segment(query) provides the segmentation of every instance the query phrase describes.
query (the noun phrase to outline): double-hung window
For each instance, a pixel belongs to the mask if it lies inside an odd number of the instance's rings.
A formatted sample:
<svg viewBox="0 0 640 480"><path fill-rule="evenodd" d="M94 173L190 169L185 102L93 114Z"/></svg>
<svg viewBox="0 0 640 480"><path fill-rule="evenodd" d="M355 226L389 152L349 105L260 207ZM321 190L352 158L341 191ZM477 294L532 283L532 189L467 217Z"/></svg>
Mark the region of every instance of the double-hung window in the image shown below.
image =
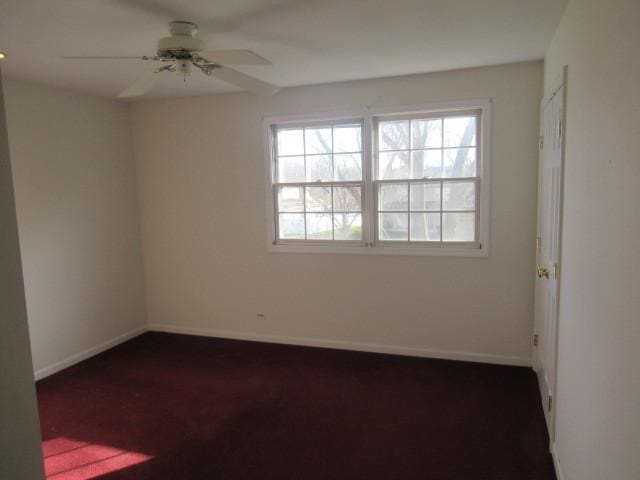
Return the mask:
<svg viewBox="0 0 640 480"><path fill-rule="evenodd" d="M376 241L388 243L420 243L441 246L449 243L453 245L473 247L479 242L479 225L478 195L480 188L480 178L477 172L479 111L458 112L408 115L374 118L376 173Z"/></svg>
<svg viewBox="0 0 640 480"><path fill-rule="evenodd" d="M362 240L363 155L362 148L362 135L363 125L361 120L309 123L299 126L273 126L274 144L274 172L273 191L276 213L276 235L279 243L315 243L338 242L359 244Z"/></svg>
<svg viewBox="0 0 640 480"><path fill-rule="evenodd" d="M488 255L489 175L488 132L490 110L488 101L471 101L379 111L354 112L333 117L281 117L265 119L267 143L269 247L272 251L297 252L369 253L484 256Z"/></svg>

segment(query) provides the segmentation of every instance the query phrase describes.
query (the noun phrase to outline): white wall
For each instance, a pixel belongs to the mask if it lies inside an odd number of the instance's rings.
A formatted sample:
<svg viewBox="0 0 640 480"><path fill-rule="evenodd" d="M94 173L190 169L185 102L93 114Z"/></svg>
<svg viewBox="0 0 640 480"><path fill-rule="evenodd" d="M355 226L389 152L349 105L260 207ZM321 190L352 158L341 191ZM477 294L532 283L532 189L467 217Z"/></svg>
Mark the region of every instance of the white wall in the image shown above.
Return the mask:
<svg viewBox="0 0 640 480"><path fill-rule="evenodd" d="M540 61L460 71L288 89L271 98L234 94L137 103L132 106L134 149L137 166L149 321L153 328L188 327L201 333L302 342L338 341L357 349L359 344L376 344L375 349L401 348L414 353L458 352L474 358L530 364L533 308L533 284L539 103L542 93L542 65ZM493 97L491 251L489 259L458 258L283 254L266 252L265 185L262 116L319 112L485 97ZM256 319L257 311L265 314L265 319Z"/></svg>
<svg viewBox="0 0 640 480"><path fill-rule="evenodd" d="M23 285L11 169L1 82L0 83L0 346L0 478L5 479L38 480L44 477L38 418L31 357L30 352L24 289Z"/></svg>
<svg viewBox="0 0 640 480"><path fill-rule="evenodd" d="M18 220L34 366L39 371L140 327L146 323L138 215L128 106L114 101L8 80L5 85L10 150L12 158Z"/></svg>
<svg viewBox="0 0 640 480"><path fill-rule="evenodd" d="M565 197L560 309L556 442L555 449L565 480L638 480L640 476L640 253L639 245L640 231L640 158L638 152L640 132L640 4L637 0L571 0L551 45L546 60L546 84L550 85L565 64L569 66L567 107Z"/></svg>

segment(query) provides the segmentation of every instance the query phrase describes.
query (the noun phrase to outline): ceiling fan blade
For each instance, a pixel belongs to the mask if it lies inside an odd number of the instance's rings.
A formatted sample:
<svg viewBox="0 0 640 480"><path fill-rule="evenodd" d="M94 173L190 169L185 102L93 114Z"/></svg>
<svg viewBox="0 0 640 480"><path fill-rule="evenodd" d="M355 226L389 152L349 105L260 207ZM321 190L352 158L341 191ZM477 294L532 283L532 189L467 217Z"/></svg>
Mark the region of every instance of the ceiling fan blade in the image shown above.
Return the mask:
<svg viewBox="0 0 640 480"><path fill-rule="evenodd" d="M140 78L130 86L126 89L118 94L118 98L128 98L133 97L140 96L144 94L151 89L153 85L157 79L158 70L155 70L150 73Z"/></svg>
<svg viewBox="0 0 640 480"><path fill-rule="evenodd" d="M246 90L256 93L267 95L275 94L279 89L279 87L273 85L228 67L223 66L214 70L212 75L226 82Z"/></svg>
<svg viewBox="0 0 640 480"><path fill-rule="evenodd" d="M198 52L198 55L203 58L219 64L228 65L271 65L271 62L251 50L241 49L237 49L235 50L219 50Z"/></svg>
<svg viewBox="0 0 640 480"><path fill-rule="evenodd" d="M120 59L147 59L152 58L147 56L63 56L59 58L68 59L83 59L81 60L89 59L105 59L109 60Z"/></svg>

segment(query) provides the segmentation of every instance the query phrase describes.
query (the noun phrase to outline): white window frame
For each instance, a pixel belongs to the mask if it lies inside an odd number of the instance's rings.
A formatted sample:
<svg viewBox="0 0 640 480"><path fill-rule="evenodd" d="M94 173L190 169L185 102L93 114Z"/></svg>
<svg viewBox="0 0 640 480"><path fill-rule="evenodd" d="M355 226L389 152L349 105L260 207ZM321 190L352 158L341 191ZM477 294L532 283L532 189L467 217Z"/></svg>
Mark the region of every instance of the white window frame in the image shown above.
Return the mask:
<svg viewBox="0 0 640 480"><path fill-rule="evenodd" d="M475 257L489 257L490 201L491 192L490 179L491 99L469 100L440 102L380 108L367 108L363 110L334 112L306 115L269 116L263 119L265 159L265 195L267 230L267 248L270 253L317 253L440 256ZM480 187L477 192L476 220L478 227L478 237L476 242L448 242L436 244L429 242L411 242L375 241L375 222L376 218L375 195L374 122L380 118L418 115L422 113L426 116L452 112L480 110L480 129L477 164ZM273 127L278 126L297 126L321 122L338 122L358 119L362 121L363 188L362 193L362 241L277 241L276 237L274 181L275 169Z"/></svg>

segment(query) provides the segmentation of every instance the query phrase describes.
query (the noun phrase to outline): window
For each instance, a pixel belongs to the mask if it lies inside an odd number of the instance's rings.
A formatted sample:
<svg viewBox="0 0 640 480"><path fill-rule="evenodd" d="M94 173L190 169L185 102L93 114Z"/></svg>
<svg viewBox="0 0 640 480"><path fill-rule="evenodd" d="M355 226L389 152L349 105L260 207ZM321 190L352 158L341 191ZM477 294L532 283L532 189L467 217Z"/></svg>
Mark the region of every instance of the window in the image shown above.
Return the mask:
<svg viewBox="0 0 640 480"><path fill-rule="evenodd" d="M265 132L267 136L269 245L270 251L484 256L488 255L489 176L488 129L490 114L490 101L482 100L362 112L325 117L280 117L265 119Z"/></svg>
<svg viewBox="0 0 640 480"><path fill-rule="evenodd" d="M374 118L376 171L375 189L376 201L376 242L432 243L441 245L447 242L456 242L474 244L478 241L477 196L480 189L480 178L477 173L479 111L427 115L423 114L386 118Z"/></svg>
<svg viewBox="0 0 640 480"><path fill-rule="evenodd" d="M362 121L357 121L312 124L297 126L273 126L275 179L273 183L277 223L276 228L276 239L280 242L333 242L362 242L362 202L363 182Z"/></svg>

